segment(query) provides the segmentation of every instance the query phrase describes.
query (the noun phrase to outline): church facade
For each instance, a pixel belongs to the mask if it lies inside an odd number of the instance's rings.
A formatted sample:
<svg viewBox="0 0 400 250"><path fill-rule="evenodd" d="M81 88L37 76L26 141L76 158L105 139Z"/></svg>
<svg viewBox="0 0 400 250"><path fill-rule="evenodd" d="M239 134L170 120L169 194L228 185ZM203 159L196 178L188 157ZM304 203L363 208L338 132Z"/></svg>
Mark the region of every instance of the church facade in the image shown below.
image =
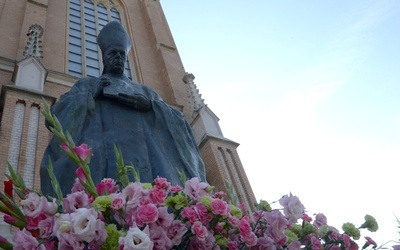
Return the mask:
<svg viewBox="0 0 400 250"><path fill-rule="evenodd" d="M226 190L226 179L232 184L232 189L242 203L250 210L254 209L255 198L236 149L239 144L224 137L218 123L218 118L204 102L194 82L194 74L187 73L184 68L160 4L159 0L73 0L61 1L39 0L0 0L0 84L1 88L0 107L0 155L1 189L7 172L7 161L23 176L28 187L36 190L40 188L39 168L43 153L52 135L45 127L44 117L39 113L43 108L43 100L52 104L64 93L68 91L79 78L92 76L97 78L103 70L101 54L96 43L96 36L105 24L114 20L119 21L130 35L133 45L125 67L125 74L134 81L147 85L159 94L168 104L182 112L192 128L206 168L207 181L218 190Z"/></svg>

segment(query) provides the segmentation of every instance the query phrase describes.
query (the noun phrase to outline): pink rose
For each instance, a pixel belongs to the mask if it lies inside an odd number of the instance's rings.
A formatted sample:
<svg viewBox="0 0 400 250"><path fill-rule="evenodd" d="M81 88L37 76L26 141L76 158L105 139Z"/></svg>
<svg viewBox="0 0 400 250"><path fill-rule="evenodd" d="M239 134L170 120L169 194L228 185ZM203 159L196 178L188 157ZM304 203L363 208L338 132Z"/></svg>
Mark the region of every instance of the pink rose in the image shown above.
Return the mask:
<svg viewBox="0 0 400 250"><path fill-rule="evenodd" d="M153 204L149 203L150 204L142 204L138 207L136 215L136 219L138 226L142 226L145 222L146 224L155 222L158 218L158 211L157 207Z"/></svg>
<svg viewBox="0 0 400 250"><path fill-rule="evenodd" d="M228 207L226 202L220 199L214 199L211 203L211 209L214 214L225 215L227 214L227 211Z"/></svg>
<svg viewBox="0 0 400 250"><path fill-rule="evenodd" d="M284 214L289 217L289 221L292 223L296 223L298 219L302 218L305 209L303 205L300 201L298 197L291 194L289 195L291 196L286 195L282 197L279 201L279 202L284 208Z"/></svg>
<svg viewBox="0 0 400 250"><path fill-rule="evenodd" d="M194 222L191 228L192 233L194 233L200 241L205 241L206 238L208 233L207 228L205 226L204 227L200 221L195 221L197 222Z"/></svg>
<svg viewBox="0 0 400 250"><path fill-rule="evenodd" d="M189 206L191 207L184 207L184 208L181 213L182 217L189 219L190 222L193 223L196 221L197 221L197 214L193 206Z"/></svg>
<svg viewBox="0 0 400 250"><path fill-rule="evenodd" d="M13 248L15 250L35 249L45 250L45 248L43 245L39 245L39 244L35 237L33 237L31 233L24 228L22 231L16 231L13 236L14 245Z"/></svg>
<svg viewBox="0 0 400 250"><path fill-rule="evenodd" d="M153 187L152 189L151 187L149 194L149 198L151 202L157 205L162 205L164 202L167 196L167 192L163 189L155 187Z"/></svg>
<svg viewBox="0 0 400 250"><path fill-rule="evenodd" d="M92 149L90 148L88 148L87 144L82 144L79 146L74 146L74 148L73 148L75 152L82 161L85 161L89 155L92 155Z"/></svg>

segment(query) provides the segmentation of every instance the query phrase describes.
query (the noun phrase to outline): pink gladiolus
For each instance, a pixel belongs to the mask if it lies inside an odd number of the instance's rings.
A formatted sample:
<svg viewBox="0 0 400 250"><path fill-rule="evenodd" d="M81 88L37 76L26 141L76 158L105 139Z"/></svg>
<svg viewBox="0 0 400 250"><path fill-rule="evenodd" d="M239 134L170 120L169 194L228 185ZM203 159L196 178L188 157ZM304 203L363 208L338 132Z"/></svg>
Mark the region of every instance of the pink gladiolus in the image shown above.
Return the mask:
<svg viewBox="0 0 400 250"><path fill-rule="evenodd" d="M214 199L211 203L211 209L213 213L213 214L226 215L227 213L228 206L227 206L226 202L220 199Z"/></svg>
<svg viewBox="0 0 400 250"><path fill-rule="evenodd" d="M90 148L88 148L87 144L82 144L79 146L74 146L74 148L73 148L75 152L82 161L85 161L89 155L92 155L92 149Z"/></svg>
<svg viewBox="0 0 400 250"><path fill-rule="evenodd" d="M367 243L366 244L375 246L376 247L377 247L377 243L368 236L363 237L366 239Z"/></svg>
<svg viewBox="0 0 400 250"><path fill-rule="evenodd" d="M7 180L9 181L4 181L4 193L8 195L10 197L14 196L13 195L13 181L11 180Z"/></svg>
<svg viewBox="0 0 400 250"><path fill-rule="evenodd" d="M82 168L83 167L78 167L75 172L78 177L82 182L86 182L86 177Z"/></svg>
<svg viewBox="0 0 400 250"><path fill-rule="evenodd" d="M205 226L204 227L200 221L195 221L197 222L194 222L191 229L192 231L192 233L194 233L200 241L205 241L206 238L208 233L207 228Z"/></svg>
<svg viewBox="0 0 400 250"><path fill-rule="evenodd" d="M67 144L65 143L61 143L61 147L65 152L70 153L71 152Z"/></svg>
<svg viewBox="0 0 400 250"><path fill-rule="evenodd" d="M8 223L12 224L17 222L19 221L15 218L7 214L6 215L5 213L3 218L6 223Z"/></svg>

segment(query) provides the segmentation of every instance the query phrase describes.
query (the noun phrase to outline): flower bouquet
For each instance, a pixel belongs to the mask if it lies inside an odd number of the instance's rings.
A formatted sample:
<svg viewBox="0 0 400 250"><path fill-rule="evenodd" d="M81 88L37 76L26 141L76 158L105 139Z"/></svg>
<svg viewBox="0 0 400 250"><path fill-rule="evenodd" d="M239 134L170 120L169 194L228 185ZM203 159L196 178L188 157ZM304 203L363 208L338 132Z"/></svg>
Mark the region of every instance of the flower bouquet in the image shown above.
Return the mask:
<svg viewBox="0 0 400 250"><path fill-rule="evenodd" d="M4 221L17 228L11 240L0 237L0 247L4 249L152 249L286 249L294 250L299 249L359 249L357 241L360 237L360 229L364 228L372 232L378 230L378 224L372 216L366 214L364 223L358 229L352 223L345 223L342 228L342 232L328 225L326 217L320 213L312 218L305 213L305 208L298 198L291 194L283 196L278 202L281 207L273 210L268 202L262 200L257 206L257 211L251 212L245 210L243 205L237 203L231 192L215 192L212 186L195 178L187 180L185 176L181 175L182 186L172 185L166 178L158 177L151 183L140 183L140 176L133 166L126 166L119 150L115 147L118 176L115 180L107 178L96 184L92 180L89 167L92 150L85 144L76 146L68 132L64 133L60 124L47 105L43 113L51 127L52 132L60 139L60 146L69 157L77 164L76 177L71 193L63 195L50 165L48 170L56 197L47 197L36 191L27 189L22 179L10 165L4 192L0 192L0 210L4 215ZM377 244L369 237L365 237L365 242L362 248L376 248ZM130 181L127 172L133 171L135 182Z"/></svg>

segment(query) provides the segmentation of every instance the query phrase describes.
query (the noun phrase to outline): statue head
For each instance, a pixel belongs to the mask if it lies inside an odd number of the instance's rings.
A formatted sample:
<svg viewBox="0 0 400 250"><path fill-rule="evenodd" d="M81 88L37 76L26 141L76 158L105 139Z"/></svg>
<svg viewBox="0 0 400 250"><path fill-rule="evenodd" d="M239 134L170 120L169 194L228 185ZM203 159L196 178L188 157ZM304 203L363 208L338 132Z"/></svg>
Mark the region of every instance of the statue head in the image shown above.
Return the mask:
<svg viewBox="0 0 400 250"><path fill-rule="evenodd" d="M113 21L104 26L100 32L97 38L97 42L102 52L104 71L103 69L103 74L106 73L123 74L124 70L124 66L127 59L127 56L132 45L128 34L119 22Z"/></svg>

